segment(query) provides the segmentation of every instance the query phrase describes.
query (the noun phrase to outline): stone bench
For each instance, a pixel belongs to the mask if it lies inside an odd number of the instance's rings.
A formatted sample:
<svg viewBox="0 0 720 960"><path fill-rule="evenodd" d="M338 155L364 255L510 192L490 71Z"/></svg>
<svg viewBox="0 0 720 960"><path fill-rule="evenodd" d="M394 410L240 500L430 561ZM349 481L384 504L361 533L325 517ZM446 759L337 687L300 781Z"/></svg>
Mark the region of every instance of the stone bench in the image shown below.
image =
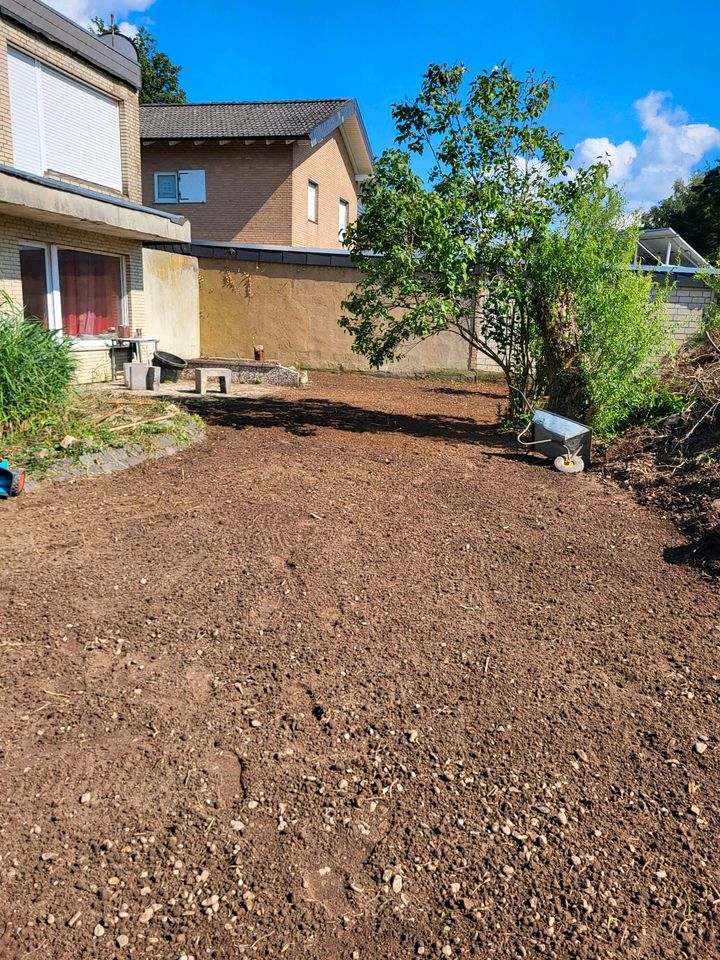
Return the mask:
<svg viewBox="0 0 720 960"><path fill-rule="evenodd" d="M219 379L220 393L229 394L232 374L231 368L223 368L199 367L194 370L196 392L201 395L205 394L207 389L207 382L209 378Z"/></svg>

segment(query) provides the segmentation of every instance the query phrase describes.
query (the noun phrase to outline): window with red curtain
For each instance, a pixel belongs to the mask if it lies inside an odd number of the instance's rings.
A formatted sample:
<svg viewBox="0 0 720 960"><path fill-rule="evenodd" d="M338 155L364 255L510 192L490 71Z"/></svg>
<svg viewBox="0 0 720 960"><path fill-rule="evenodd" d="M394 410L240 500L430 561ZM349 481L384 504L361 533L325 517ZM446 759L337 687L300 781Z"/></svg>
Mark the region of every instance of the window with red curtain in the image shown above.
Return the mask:
<svg viewBox="0 0 720 960"><path fill-rule="evenodd" d="M95 336L116 331L122 320L121 262L119 258L79 251L62 249L58 251L58 262L63 332L69 336Z"/></svg>

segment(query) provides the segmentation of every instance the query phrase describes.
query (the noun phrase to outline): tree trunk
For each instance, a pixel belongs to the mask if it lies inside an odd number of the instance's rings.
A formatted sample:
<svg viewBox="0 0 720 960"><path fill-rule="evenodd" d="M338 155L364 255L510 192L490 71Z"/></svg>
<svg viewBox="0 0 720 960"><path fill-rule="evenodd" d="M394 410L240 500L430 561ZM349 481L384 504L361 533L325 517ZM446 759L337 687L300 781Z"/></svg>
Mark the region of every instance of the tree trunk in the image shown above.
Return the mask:
<svg viewBox="0 0 720 960"><path fill-rule="evenodd" d="M566 292L555 302L540 301L537 305L537 316L543 343L542 373L548 397L548 408L555 413L575 419L581 420L586 416L588 407L587 382L582 367L579 342L579 332L573 308L573 293Z"/></svg>

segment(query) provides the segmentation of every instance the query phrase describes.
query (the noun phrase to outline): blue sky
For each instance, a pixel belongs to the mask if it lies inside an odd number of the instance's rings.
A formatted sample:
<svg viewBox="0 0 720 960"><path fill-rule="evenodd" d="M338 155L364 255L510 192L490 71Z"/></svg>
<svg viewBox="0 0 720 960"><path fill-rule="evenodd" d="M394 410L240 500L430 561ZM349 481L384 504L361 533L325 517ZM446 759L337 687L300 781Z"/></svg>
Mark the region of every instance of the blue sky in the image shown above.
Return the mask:
<svg viewBox="0 0 720 960"><path fill-rule="evenodd" d="M623 184L631 204L644 206L668 194L676 177L684 177L720 158L720 91L717 44L720 27L720 1L696 0L685 14L681 3L658 0L642 9L612 0L601 5L553 0L514 0L510 3L465 0L344 3L277 0L265 4L228 0L217 4L190 0L50 0L51 4L82 23L96 12L135 25L146 24L173 61L182 65L181 79L190 100L247 100L355 96L359 101L375 153L392 144L391 103L414 95L428 62L464 62L473 74L505 58L518 73L530 67L556 77L556 91L547 117L550 125L563 133L566 146L578 148L578 158L589 161L606 153L614 164L614 178Z"/></svg>

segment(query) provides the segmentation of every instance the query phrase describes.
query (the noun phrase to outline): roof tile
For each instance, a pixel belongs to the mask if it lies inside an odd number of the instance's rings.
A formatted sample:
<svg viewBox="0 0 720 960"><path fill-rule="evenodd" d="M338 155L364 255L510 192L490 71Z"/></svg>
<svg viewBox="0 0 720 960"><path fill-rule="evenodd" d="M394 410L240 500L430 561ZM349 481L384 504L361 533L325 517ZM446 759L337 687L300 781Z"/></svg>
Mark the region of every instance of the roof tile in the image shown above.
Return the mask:
<svg viewBox="0 0 720 960"><path fill-rule="evenodd" d="M335 99L284 101L147 105L141 108L141 138L148 139L258 138L307 138L313 129L330 118L348 102L347 98Z"/></svg>

